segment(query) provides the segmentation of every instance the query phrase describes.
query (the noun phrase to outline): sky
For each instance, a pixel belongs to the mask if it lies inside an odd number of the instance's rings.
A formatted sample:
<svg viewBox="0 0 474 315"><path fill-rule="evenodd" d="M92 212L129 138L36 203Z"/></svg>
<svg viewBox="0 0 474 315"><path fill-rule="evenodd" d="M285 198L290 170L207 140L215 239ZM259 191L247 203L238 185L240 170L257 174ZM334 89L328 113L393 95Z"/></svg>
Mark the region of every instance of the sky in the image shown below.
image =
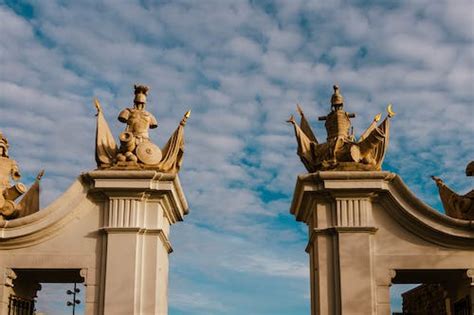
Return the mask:
<svg viewBox="0 0 474 315"><path fill-rule="evenodd" d="M171 240L175 251L170 255L169 315L200 315L209 314L296 315L309 313L309 279L308 258L304 250L307 240L307 229L288 213L297 175L306 172L297 155L293 130L285 121L295 110L295 103L301 104L318 138L324 141L326 133L317 117L328 113L333 84L338 83L345 98L345 109L358 115L352 120L356 134L360 134L378 113L391 103L397 116L392 120L390 142L383 169L397 173L419 198L442 212L436 188L429 176L436 175L461 194L473 189L472 180L463 174L467 163L474 158L474 2L469 0L365 1L262 1L190 0L162 1L110 1L83 0L17 1L5 0L0 3L0 129L10 141L10 155L20 164L24 183L30 184L40 169L46 170L42 183L42 206L47 205L61 195L80 173L94 169L95 110L91 100L97 96L115 136L124 128L115 118L121 109L132 105L134 83L150 85L147 109L158 118L159 127L151 132L152 141L163 146L185 112L191 107L192 114L186 127L186 147L180 178L190 206L190 214L181 222L172 227ZM53 315L55 303L45 305Z"/></svg>

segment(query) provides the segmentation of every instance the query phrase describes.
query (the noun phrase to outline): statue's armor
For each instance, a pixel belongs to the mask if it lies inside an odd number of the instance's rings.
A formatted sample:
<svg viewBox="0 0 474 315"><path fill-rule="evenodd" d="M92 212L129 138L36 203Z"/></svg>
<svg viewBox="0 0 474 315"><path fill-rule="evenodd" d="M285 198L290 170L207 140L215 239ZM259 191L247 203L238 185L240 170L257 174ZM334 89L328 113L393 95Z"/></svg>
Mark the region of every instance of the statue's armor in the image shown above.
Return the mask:
<svg viewBox="0 0 474 315"><path fill-rule="evenodd" d="M325 126L327 131L327 140L329 141L336 138L349 138L349 132L351 127L351 123L349 118L348 113L342 110L336 110L328 114L326 118Z"/></svg>
<svg viewBox="0 0 474 315"><path fill-rule="evenodd" d="M131 132L135 137L145 139L149 139L148 128L156 128L157 124L156 118L150 113L144 110L140 110L133 108L127 108L122 111L119 115L119 120L127 123L127 131Z"/></svg>

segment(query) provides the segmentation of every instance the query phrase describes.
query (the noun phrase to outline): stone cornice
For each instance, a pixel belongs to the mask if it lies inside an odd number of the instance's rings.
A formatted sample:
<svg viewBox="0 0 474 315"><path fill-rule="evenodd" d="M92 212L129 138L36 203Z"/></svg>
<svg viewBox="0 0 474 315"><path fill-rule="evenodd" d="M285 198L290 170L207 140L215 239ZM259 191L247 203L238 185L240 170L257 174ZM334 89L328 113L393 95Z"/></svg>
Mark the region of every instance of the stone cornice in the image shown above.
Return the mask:
<svg viewBox="0 0 474 315"><path fill-rule="evenodd" d="M92 186L91 193L96 193L101 192L108 196L118 195L123 196L124 191L134 197L140 198L144 196L143 194L149 194L150 196L168 193L172 195L171 199L176 202L172 206L178 210L177 217L181 221L183 216L189 213L188 204L181 186L178 174L170 173L164 173L148 170L133 171L119 170L96 170L80 175L90 181Z"/></svg>

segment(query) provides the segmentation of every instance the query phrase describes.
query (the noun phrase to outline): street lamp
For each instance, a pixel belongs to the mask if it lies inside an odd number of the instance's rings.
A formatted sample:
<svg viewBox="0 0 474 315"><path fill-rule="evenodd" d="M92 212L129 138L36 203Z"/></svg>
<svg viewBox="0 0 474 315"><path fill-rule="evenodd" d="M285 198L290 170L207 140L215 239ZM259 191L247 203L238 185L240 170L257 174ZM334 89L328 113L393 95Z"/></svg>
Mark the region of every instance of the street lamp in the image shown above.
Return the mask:
<svg viewBox="0 0 474 315"><path fill-rule="evenodd" d="M76 293L77 295L80 291L80 289L76 287L76 283L74 283L74 288L71 292L71 290L68 290L66 291L67 295L72 295L72 301L67 301L67 306L72 306L72 314L75 315L75 309L76 305L80 304L80 300L78 299L76 299Z"/></svg>

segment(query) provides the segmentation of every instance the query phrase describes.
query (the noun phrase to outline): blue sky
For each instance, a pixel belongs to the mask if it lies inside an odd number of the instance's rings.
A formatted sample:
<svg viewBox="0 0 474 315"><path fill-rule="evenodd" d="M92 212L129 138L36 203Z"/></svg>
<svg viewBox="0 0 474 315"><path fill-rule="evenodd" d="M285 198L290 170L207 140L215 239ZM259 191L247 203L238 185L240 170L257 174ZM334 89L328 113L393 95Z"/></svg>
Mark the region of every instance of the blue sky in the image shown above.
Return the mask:
<svg viewBox="0 0 474 315"><path fill-rule="evenodd" d="M122 127L115 117L120 109L131 105L133 84L139 82L151 86L148 109L158 118L159 128L151 134L156 143L163 145L186 109L192 108L193 112L186 129L186 149L181 179L191 210L185 221L173 226L169 298L171 315L229 314L282 315L308 314L309 310L309 286L307 257L304 251L307 237L305 225L294 222L288 211L297 174L305 172L297 156L293 131L284 121L294 112L296 103L301 103L320 140L326 137L323 125L316 118L328 112L332 84L339 83L347 110L358 114L352 122L358 135L390 101L398 114L393 120L389 150L383 168L396 172L420 198L437 209L441 209L435 186L428 175L438 175L460 193L472 189L472 180L464 176L465 165L474 158L474 92L473 2L468 0L446 1L220 1L216 0L138 1L8 1L0 2L0 128L10 140L12 157L19 161L26 183L31 182L40 168L46 168L42 189L43 206L57 198L81 172L95 168L94 153L95 112L91 98L98 96L115 135Z"/></svg>

